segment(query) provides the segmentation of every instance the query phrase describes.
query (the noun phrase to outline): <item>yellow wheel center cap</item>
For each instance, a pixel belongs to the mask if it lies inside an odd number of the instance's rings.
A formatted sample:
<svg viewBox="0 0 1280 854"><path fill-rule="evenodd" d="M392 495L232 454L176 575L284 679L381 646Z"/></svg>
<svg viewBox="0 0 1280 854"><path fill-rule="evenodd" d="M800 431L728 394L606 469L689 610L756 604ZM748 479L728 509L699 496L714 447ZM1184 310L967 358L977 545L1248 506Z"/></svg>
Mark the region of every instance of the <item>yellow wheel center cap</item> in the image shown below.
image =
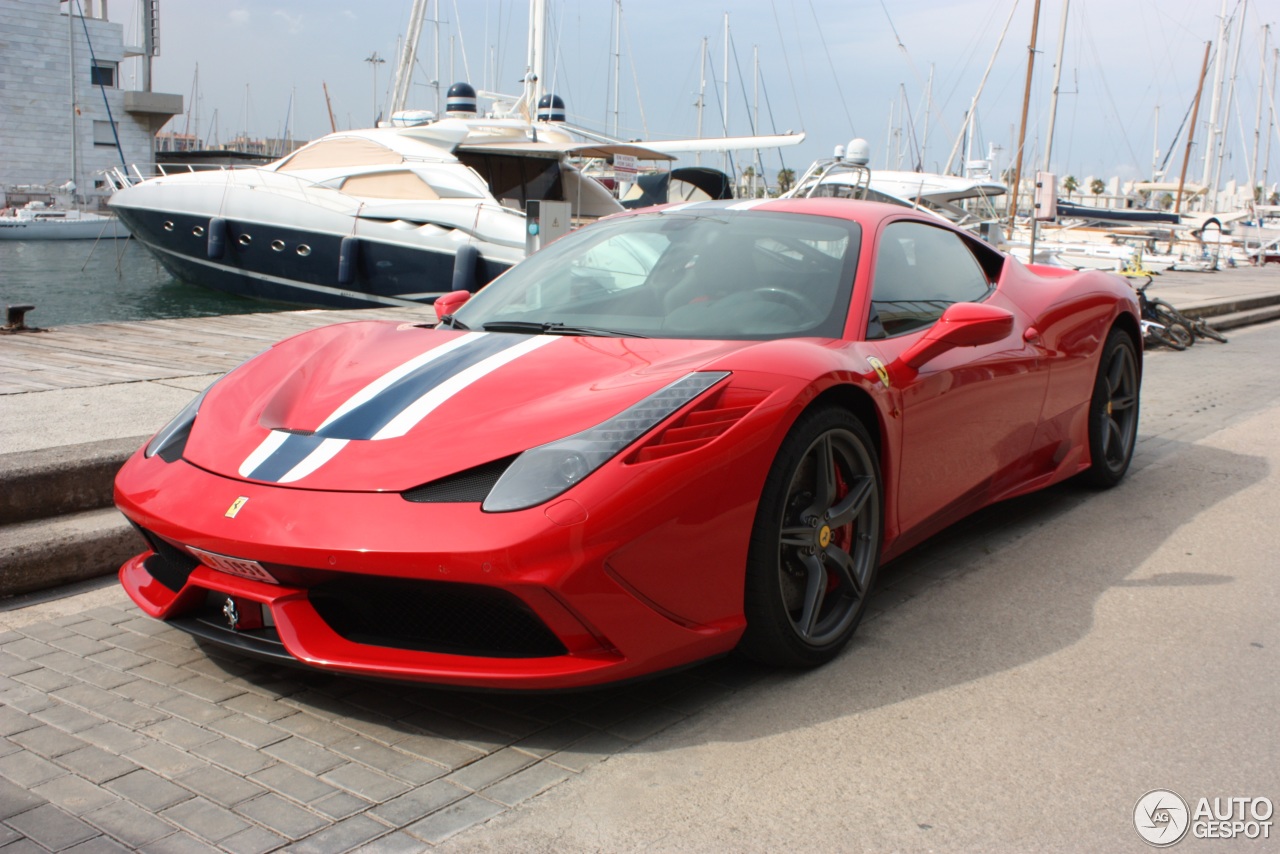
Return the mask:
<svg viewBox="0 0 1280 854"><path fill-rule="evenodd" d="M1107 404L1107 414L1109 415L1113 414L1113 404L1109 401Z"/></svg>
<svg viewBox="0 0 1280 854"><path fill-rule="evenodd" d="M831 527L824 525L819 532L819 544L824 549L830 545L832 537Z"/></svg>

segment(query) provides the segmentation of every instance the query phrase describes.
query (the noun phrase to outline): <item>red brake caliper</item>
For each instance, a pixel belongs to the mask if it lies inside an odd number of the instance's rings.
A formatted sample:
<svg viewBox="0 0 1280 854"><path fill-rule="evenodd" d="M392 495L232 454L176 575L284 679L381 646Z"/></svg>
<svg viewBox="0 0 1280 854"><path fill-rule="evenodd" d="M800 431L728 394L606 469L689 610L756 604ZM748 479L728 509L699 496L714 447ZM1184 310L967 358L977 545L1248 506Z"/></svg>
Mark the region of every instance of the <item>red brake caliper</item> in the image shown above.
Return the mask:
<svg viewBox="0 0 1280 854"><path fill-rule="evenodd" d="M831 532L831 544L847 553L851 552L851 548L853 537L853 521L846 525ZM836 484L836 495L832 506L837 504L850 493L850 489L839 467L832 459ZM840 584L839 575L834 572L828 573L827 592L830 592Z"/></svg>

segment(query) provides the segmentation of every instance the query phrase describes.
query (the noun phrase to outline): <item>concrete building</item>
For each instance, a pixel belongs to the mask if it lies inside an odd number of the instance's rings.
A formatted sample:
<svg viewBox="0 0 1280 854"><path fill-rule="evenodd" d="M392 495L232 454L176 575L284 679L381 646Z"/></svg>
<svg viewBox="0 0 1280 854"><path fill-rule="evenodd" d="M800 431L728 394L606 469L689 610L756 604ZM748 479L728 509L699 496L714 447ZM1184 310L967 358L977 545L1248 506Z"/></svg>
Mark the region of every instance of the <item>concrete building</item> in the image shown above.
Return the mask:
<svg viewBox="0 0 1280 854"><path fill-rule="evenodd" d="M123 24L108 21L105 0L3 0L0 4L0 152L0 191L6 195L0 203L17 205L74 181L76 201L91 209L104 207L110 192L100 173L114 166L154 163L154 136L169 119L183 110L183 96L122 89L121 65L130 58L141 57L143 89L149 89L149 63L158 41L153 17L143 28L145 46L125 47ZM142 4L153 15L157 0Z"/></svg>

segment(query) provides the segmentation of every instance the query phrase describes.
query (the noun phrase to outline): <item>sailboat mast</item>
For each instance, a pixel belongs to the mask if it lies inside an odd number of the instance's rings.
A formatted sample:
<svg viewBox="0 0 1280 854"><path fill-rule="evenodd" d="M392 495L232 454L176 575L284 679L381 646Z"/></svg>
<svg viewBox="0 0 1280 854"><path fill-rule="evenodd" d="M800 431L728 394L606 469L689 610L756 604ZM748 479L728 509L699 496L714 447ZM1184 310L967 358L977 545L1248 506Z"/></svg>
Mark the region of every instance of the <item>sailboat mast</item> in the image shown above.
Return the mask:
<svg viewBox="0 0 1280 854"><path fill-rule="evenodd" d="M1280 67L1280 48L1275 48L1273 52L1272 82L1270 87L1271 101L1269 113L1266 151L1263 163L1262 185L1265 193L1269 175L1269 164L1271 152L1271 142L1275 119L1275 98L1277 71Z"/></svg>
<svg viewBox="0 0 1280 854"><path fill-rule="evenodd" d="M1159 142L1159 114L1160 108L1158 103L1155 108L1154 121L1153 144L1152 181L1158 181L1162 176L1158 174L1159 170L1160 155Z"/></svg>
<svg viewBox="0 0 1280 854"><path fill-rule="evenodd" d="M1216 210L1223 161L1227 146L1227 129L1234 103L1234 97L1246 15L1248 0L1242 0L1240 8L1240 16L1231 64L1231 74L1227 87L1227 96L1221 119L1223 126L1222 132L1219 136L1213 171L1211 195L1211 208Z"/></svg>
<svg viewBox="0 0 1280 854"><path fill-rule="evenodd" d="M618 138L619 134L620 68L620 36L622 12L622 0L616 0L616 10L614 40L614 84L613 101L614 105L613 116L613 135Z"/></svg>
<svg viewBox="0 0 1280 854"><path fill-rule="evenodd" d="M78 128L75 78L76 66L74 47L75 40L74 19L74 7L72 3L67 3L68 28L69 68L71 139L71 182L76 185L78 158L78 149L77 132Z"/></svg>
<svg viewBox="0 0 1280 854"><path fill-rule="evenodd" d="M723 136L729 136L729 55L730 45L729 12L724 13L724 43L723 66L724 95L723 106ZM723 155L723 171L729 173L729 156L727 150Z"/></svg>
<svg viewBox="0 0 1280 854"><path fill-rule="evenodd" d="M1202 179L1201 183L1208 188L1212 176L1213 158L1216 148L1218 113L1225 63L1225 45L1228 31L1227 0L1222 0L1219 31L1217 43L1217 54L1215 58L1215 71L1208 124L1208 135L1205 150Z"/></svg>
<svg viewBox="0 0 1280 854"><path fill-rule="evenodd" d="M1044 167L1046 171L1052 172L1051 155L1059 94L1065 43L1065 38L1068 21L1069 0L1063 0L1062 9L1062 14L1052 90L1044 158Z"/></svg>
<svg viewBox="0 0 1280 854"><path fill-rule="evenodd" d="M1249 175L1250 189L1251 195L1256 185L1258 157L1261 146L1261 123L1263 110L1267 48L1269 39L1270 25L1263 25L1261 37L1261 56L1255 124L1254 139L1254 150Z"/></svg>
<svg viewBox="0 0 1280 854"><path fill-rule="evenodd" d="M1011 189L1012 200L1009 218L1009 227L1012 232L1017 213L1024 145L1037 39L1040 7L1040 0L1035 0L1031 36L1028 51L1028 58L1020 127L1016 152L1015 167Z"/></svg>
<svg viewBox="0 0 1280 854"><path fill-rule="evenodd" d="M528 55L524 97L524 109L531 120L535 117L537 104L541 97L544 83L546 0L530 0Z"/></svg>
<svg viewBox="0 0 1280 854"><path fill-rule="evenodd" d="M700 65L700 85L697 103L697 138L701 139L703 135L703 118L705 102L707 54L708 50L708 39L705 35L702 39ZM701 151L695 155L695 165L701 165Z"/></svg>
<svg viewBox="0 0 1280 854"><path fill-rule="evenodd" d="M1186 175L1192 148L1197 117L1205 80L1212 42L1206 42L1203 62L1193 106L1191 119L1188 129L1188 137L1174 205L1174 213L1178 215L1181 211L1181 204Z"/></svg>

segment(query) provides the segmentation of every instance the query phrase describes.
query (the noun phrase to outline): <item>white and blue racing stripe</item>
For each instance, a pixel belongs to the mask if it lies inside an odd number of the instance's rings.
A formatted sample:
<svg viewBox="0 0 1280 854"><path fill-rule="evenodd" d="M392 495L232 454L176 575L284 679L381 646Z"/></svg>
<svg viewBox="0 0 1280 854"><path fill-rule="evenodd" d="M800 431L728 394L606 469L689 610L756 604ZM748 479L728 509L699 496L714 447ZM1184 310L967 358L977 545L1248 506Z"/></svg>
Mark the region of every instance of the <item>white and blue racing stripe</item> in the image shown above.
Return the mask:
<svg viewBox="0 0 1280 854"><path fill-rule="evenodd" d="M296 481L313 472L337 454L350 440L379 440L403 436L438 406L480 379L512 361L555 340L550 336L526 336L471 332L407 361L368 384L332 412L312 435L273 430L238 469L241 476L257 480L283 483Z"/></svg>

